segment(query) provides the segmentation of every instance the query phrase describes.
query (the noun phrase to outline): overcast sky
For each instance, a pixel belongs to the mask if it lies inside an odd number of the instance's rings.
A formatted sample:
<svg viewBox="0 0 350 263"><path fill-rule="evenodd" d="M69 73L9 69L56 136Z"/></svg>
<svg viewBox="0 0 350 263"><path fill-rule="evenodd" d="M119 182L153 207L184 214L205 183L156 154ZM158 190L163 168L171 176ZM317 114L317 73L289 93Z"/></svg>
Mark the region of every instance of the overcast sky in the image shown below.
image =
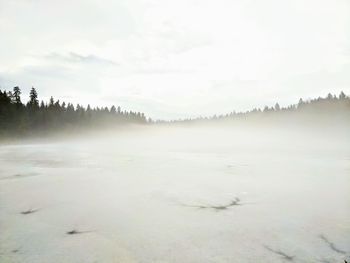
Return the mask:
<svg viewBox="0 0 350 263"><path fill-rule="evenodd" d="M297 102L299 97L306 98L324 96L329 92L338 94L341 90L350 95L350 0L113 0L0 0L0 89L9 89L18 84L26 97L31 85L37 88L40 98L47 100L51 94L57 99L96 106L120 105L125 109L141 111L154 118L170 119L230 112L234 110L244 110L265 105L272 105L277 101L284 105Z"/></svg>

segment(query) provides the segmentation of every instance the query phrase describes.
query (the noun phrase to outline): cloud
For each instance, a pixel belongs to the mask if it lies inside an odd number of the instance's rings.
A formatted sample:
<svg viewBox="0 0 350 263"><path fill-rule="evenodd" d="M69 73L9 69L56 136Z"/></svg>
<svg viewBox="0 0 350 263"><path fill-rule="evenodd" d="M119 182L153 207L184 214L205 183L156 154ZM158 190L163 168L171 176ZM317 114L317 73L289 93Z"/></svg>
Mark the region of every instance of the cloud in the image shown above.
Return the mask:
<svg viewBox="0 0 350 263"><path fill-rule="evenodd" d="M349 22L350 4L347 0L299 0L283 2L276 0L257 1L205 0L119 0L106 0L46 1L42 0L28 1L22 0L0 1L0 35L6 36L0 43L0 85L7 89L16 84L26 88L35 85L43 96L70 97L76 102L108 104L122 97L125 108L142 110L154 117L182 117L244 109L277 101L284 103L294 103L295 97L303 97L323 95L325 91L336 92L341 89L350 94L349 60L350 26Z"/></svg>
<svg viewBox="0 0 350 263"><path fill-rule="evenodd" d="M191 74L195 72L195 70L183 69L159 68L141 68L132 71L133 74L143 74L147 75L152 74L163 74Z"/></svg>
<svg viewBox="0 0 350 263"><path fill-rule="evenodd" d="M70 63L88 63L104 65L111 65L115 66L119 64L109 59L102 58L98 56L91 54L87 55L83 55L73 52L68 52L70 53L64 55L54 52L44 57L47 59Z"/></svg>

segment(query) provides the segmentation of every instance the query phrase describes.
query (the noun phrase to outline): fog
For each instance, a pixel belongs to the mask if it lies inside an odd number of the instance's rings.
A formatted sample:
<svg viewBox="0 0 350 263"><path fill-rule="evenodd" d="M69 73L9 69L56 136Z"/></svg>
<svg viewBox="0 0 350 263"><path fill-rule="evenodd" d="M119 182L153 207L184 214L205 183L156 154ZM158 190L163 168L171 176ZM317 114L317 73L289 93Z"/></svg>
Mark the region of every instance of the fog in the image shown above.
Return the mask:
<svg viewBox="0 0 350 263"><path fill-rule="evenodd" d="M97 133L84 136L3 144L0 149L0 262L92 262L308 262L342 262L350 257L350 140L348 127L322 129L294 128L286 125L257 127L249 126L202 125L152 125L123 130Z"/></svg>

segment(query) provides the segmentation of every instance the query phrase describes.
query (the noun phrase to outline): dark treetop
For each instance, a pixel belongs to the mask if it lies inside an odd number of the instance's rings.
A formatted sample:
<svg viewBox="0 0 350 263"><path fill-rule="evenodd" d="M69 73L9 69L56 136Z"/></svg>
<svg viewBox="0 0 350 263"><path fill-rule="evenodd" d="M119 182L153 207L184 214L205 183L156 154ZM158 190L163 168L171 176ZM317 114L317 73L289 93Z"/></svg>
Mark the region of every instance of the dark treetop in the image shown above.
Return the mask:
<svg viewBox="0 0 350 263"><path fill-rule="evenodd" d="M107 125L138 124L146 124L148 121L143 113L128 111L122 111L120 107L102 108L97 107L92 109L89 105L85 108L79 104L75 106L70 103L66 104L65 102L56 101L51 97L49 103L41 101L39 104L38 94L35 88L30 89L29 100L25 105L21 100L21 91L19 87L14 87L12 91L0 91L0 136L5 135L17 136L32 134L45 134L52 131L69 130L78 130L90 128L102 127Z"/></svg>
<svg viewBox="0 0 350 263"><path fill-rule="evenodd" d="M266 106L262 109L258 108L244 112L233 112L223 115L216 115L209 117L203 117L170 121L154 121L147 119L143 113L130 111L122 111L120 107L102 108L97 107L92 109L89 105L85 108L79 104L75 106L70 103L56 101L51 97L48 103L38 101L38 94L34 87L30 91L28 103L23 104L21 100L21 91L19 87L14 87L12 91L0 91L0 136L44 135L52 132L63 131L78 131L103 128L107 126L123 125L128 124L184 124L225 122L227 123L244 120L247 124L250 122L264 124L274 121L281 121L291 123L295 121L302 121L303 125L314 124L321 120L322 124L332 125L332 121L334 121L350 124L350 98L342 92L338 95L329 94L324 98L319 97L315 99L305 101L302 99L296 104L285 107L281 107L277 102L273 107Z"/></svg>

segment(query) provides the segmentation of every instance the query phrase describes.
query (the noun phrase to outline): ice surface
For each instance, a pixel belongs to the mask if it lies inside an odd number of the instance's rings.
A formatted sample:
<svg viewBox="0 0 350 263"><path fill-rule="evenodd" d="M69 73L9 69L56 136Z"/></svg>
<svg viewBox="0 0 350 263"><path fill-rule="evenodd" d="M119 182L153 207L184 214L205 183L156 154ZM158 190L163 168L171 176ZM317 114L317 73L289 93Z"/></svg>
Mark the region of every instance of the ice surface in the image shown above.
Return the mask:
<svg viewBox="0 0 350 263"><path fill-rule="evenodd" d="M154 128L146 131L101 135L72 140L58 140L54 142L7 145L0 146L0 262L50 263L67 262L192 262L341 262L350 255L350 139L345 136L316 136L311 133L283 131L243 131L195 128ZM222 209L209 208L228 204L239 197L239 204ZM70 235L66 233L73 230L83 232Z"/></svg>

